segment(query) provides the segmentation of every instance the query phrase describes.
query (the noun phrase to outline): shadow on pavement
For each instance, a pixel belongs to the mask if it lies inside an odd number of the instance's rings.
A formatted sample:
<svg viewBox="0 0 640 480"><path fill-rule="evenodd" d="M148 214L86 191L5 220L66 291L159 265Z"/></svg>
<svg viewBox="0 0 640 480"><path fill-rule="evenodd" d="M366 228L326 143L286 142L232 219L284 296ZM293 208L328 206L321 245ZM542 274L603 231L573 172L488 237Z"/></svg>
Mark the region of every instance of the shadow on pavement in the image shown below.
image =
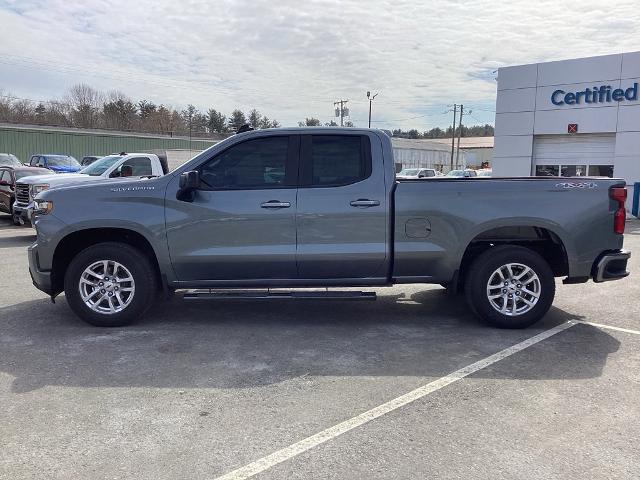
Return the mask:
<svg viewBox="0 0 640 480"><path fill-rule="evenodd" d="M305 376L397 376L440 377L530 337L555 325L578 317L558 309L552 309L545 319L532 329L516 331L494 329L482 325L469 313L461 297L451 297L441 288L430 288L408 296L382 294L377 302L299 301L184 301L179 296L152 309L143 320L128 328L100 329L84 324L70 310L62 296L54 306L47 300L29 301L0 309L0 371L13 376L12 391L18 393L53 385L89 387L228 388L242 388L273 384ZM609 353L618 350L619 342L600 329L579 325L540 344L545 346L536 360L506 375L488 369L478 373L484 376L524 379L553 378L592 378L600 375Z"/></svg>

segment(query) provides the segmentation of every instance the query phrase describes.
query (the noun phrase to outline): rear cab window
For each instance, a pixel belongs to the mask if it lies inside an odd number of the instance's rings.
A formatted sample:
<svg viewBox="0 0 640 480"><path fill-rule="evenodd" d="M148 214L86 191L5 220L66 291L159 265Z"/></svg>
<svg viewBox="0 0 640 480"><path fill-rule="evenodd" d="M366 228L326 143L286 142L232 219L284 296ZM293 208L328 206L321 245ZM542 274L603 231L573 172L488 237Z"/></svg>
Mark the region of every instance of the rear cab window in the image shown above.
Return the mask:
<svg viewBox="0 0 640 480"><path fill-rule="evenodd" d="M364 135L304 135L302 141L302 154L303 162L301 186L314 187L332 187L349 185L366 179L371 176L372 167L371 162L371 148L369 138Z"/></svg>
<svg viewBox="0 0 640 480"><path fill-rule="evenodd" d="M110 174L111 177L130 177L151 176L153 175L151 159L147 157L134 157L125 161ZM91 169L91 166L87 167Z"/></svg>

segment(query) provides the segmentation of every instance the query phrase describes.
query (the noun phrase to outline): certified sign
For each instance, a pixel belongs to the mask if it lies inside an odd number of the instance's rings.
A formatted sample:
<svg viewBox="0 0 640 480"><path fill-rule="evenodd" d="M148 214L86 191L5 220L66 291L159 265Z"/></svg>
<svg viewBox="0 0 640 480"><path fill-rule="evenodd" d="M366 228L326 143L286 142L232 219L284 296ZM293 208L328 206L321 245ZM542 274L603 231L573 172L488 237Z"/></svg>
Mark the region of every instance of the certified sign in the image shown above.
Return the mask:
<svg viewBox="0 0 640 480"><path fill-rule="evenodd" d="M625 89L621 88L614 89L609 85L602 85L575 92L566 92L560 89L553 91L551 98L551 102L556 106L581 104L583 99L585 104L600 103L605 103L627 101L638 101L638 84L637 82Z"/></svg>

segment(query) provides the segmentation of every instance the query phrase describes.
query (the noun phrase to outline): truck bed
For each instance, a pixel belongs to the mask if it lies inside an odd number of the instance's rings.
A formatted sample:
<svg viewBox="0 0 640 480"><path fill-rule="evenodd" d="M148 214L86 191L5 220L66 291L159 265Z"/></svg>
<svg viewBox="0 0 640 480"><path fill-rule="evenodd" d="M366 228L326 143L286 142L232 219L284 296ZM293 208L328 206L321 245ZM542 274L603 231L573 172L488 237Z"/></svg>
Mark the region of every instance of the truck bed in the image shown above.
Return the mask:
<svg viewBox="0 0 640 480"><path fill-rule="evenodd" d="M595 259L602 253L603 244L612 250L622 248L623 238L613 232L613 216L618 204L609 198L609 189L614 186L625 186L624 180L596 177L517 177L513 178L440 178L425 180L403 180L397 182L394 194L395 206L394 231L394 255L393 277L399 281L424 276L424 272L429 272L429 280L436 282L448 282L461 263L466 249L472 241L482 239L499 241L506 233L533 242L540 235L550 235L560 241L568 260L568 277L589 277Z"/></svg>

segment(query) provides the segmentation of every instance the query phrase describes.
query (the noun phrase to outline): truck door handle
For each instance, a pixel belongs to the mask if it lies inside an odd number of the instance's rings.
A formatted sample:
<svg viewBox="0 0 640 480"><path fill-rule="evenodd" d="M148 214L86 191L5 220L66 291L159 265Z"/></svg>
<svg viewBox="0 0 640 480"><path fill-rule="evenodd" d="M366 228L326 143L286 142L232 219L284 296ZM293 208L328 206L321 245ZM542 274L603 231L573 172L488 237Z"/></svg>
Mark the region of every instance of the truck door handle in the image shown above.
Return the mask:
<svg viewBox="0 0 640 480"><path fill-rule="evenodd" d="M274 200L270 200L272 201L265 202L261 204L261 208L270 208L274 209L279 208L288 208L291 206L290 202L282 202Z"/></svg>
<svg viewBox="0 0 640 480"><path fill-rule="evenodd" d="M350 202L350 205L354 207L366 207L379 206L381 201L364 199L359 199Z"/></svg>

